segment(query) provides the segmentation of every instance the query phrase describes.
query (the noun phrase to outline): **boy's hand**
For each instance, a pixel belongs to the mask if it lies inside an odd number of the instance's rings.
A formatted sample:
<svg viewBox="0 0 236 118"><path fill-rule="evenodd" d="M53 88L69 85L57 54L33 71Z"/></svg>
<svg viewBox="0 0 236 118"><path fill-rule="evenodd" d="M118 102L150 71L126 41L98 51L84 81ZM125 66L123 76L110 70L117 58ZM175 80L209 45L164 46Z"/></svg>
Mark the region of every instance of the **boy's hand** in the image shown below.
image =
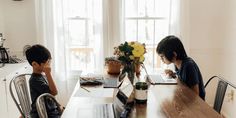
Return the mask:
<svg viewBox="0 0 236 118"><path fill-rule="evenodd" d="M45 64L43 70L44 73L47 74L51 73L50 61L48 60Z"/></svg>
<svg viewBox="0 0 236 118"><path fill-rule="evenodd" d="M170 69L166 69L165 71L166 75L172 78L176 78L176 73L175 73L171 70Z"/></svg>

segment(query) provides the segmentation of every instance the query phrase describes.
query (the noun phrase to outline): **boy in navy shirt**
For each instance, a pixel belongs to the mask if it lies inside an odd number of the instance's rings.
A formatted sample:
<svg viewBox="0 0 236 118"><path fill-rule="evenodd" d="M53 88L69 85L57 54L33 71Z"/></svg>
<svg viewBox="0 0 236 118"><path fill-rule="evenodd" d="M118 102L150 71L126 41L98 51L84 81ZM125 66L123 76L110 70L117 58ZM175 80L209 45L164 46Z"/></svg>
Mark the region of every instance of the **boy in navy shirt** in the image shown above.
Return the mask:
<svg viewBox="0 0 236 118"><path fill-rule="evenodd" d="M32 103L31 105L32 109L30 114L32 118L37 118L39 117L37 112L36 105L36 101L38 97L39 96L44 93L49 93L53 95L54 96L58 94L57 89L51 74L51 69L50 65L51 55L49 51L44 46L40 45L33 45L33 46L26 50L26 57L29 63L32 67L33 68L33 72L29 81L30 90ZM47 99L45 100L47 112L49 118L58 118L60 117L60 113L59 109L54 102L50 101L50 99ZM45 76L41 74L43 73L46 75Z"/></svg>
<svg viewBox="0 0 236 118"><path fill-rule="evenodd" d="M179 38L174 36L168 36L166 37L160 41L156 49L157 54L160 56L162 61L167 64L174 63L176 69L176 73L179 79L184 83L198 95L204 100L205 100L205 90L201 73L197 65L192 58L188 57L185 50L183 45ZM166 74L167 74L170 76L175 76L175 74L173 71L169 70L165 70Z"/></svg>

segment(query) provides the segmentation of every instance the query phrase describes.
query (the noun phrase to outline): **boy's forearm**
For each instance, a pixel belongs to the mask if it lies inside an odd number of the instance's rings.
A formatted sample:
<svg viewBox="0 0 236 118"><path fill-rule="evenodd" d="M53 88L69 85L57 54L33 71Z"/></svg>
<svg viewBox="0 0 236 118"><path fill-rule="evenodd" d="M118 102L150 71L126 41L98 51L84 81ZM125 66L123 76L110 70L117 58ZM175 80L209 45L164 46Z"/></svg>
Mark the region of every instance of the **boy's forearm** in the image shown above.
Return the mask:
<svg viewBox="0 0 236 118"><path fill-rule="evenodd" d="M58 92L54 81L53 81L51 73L45 73L46 75L47 80L49 85L50 93L51 94L55 96L55 94L56 96Z"/></svg>

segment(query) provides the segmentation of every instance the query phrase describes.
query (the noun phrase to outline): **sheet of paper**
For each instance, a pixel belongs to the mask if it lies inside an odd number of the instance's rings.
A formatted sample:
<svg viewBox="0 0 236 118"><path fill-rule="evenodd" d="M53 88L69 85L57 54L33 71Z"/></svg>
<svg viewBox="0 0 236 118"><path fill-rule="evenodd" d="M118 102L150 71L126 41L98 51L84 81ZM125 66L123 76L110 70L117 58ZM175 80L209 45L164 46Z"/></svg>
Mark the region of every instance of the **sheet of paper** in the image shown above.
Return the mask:
<svg viewBox="0 0 236 118"><path fill-rule="evenodd" d="M84 88L79 88L76 92L74 96L75 97L113 97L114 91L114 89L112 88L104 88L106 89L102 88L98 88L86 87L82 87Z"/></svg>

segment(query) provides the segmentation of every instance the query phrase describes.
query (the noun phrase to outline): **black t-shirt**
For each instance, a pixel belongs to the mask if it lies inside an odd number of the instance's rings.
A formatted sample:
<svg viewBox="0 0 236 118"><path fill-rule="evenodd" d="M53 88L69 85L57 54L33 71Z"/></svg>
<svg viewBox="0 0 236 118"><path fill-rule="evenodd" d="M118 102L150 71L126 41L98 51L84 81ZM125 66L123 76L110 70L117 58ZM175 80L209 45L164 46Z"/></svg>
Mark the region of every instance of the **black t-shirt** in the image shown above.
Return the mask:
<svg viewBox="0 0 236 118"><path fill-rule="evenodd" d="M30 88L31 100L32 100L31 109L32 107L31 114L30 112L32 118L39 118L36 107L36 101L39 96L44 93L50 93L50 91L48 83L42 74L40 74L32 73L32 75L29 81L30 85L29 84ZM48 98L45 102L50 104L48 104L46 105L47 109L48 118L50 115L50 118L52 117L53 118L59 118L60 114L59 116L59 110L58 112L57 107L55 103L52 103Z"/></svg>
<svg viewBox="0 0 236 118"><path fill-rule="evenodd" d="M189 57L185 58L187 59L182 60L181 68L178 70L176 67L178 77L179 77L181 81L185 83L189 88L193 87L193 86L198 84L199 88L199 95L204 101L205 99L205 90L202 77L201 73L197 65L194 61L194 60Z"/></svg>

